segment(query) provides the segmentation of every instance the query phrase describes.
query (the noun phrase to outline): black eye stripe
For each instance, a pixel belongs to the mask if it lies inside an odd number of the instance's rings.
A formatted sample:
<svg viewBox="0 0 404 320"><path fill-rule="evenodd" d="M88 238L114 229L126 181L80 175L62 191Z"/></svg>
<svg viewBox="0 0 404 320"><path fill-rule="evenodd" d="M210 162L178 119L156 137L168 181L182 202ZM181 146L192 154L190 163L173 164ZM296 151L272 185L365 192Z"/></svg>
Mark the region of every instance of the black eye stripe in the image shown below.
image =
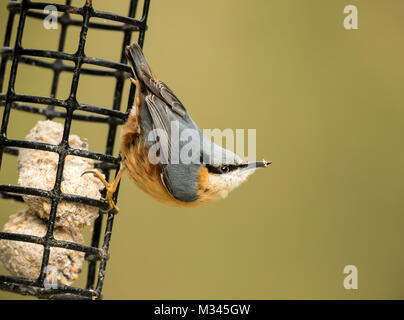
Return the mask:
<svg viewBox="0 0 404 320"><path fill-rule="evenodd" d="M213 165L206 164L206 168L208 169L208 172L217 174L221 174L223 172L221 172L219 167L211 166Z"/></svg>
<svg viewBox="0 0 404 320"><path fill-rule="evenodd" d="M207 170L208 168L208 172L216 174L224 174L232 171L237 169L238 168L244 166L242 165L223 165L219 166L219 167L207 164L206 165Z"/></svg>

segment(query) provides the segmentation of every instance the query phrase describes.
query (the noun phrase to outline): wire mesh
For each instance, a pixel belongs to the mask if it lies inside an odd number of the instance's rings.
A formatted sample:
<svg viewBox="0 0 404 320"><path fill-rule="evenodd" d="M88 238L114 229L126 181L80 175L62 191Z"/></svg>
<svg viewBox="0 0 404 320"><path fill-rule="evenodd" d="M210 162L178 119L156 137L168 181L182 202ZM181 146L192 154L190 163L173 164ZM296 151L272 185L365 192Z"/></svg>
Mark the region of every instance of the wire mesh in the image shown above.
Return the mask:
<svg viewBox="0 0 404 320"><path fill-rule="evenodd" d="M96 160L96 165L109 180L111 170L115 170L115 176L119 168L120 156L112 156L118 126L124 123L132 106L135 90L133 85L130 89L126 112L121 111L123 85L130 72L123 49L130 44L132 33L137 32L139 45L143 46L147 23L150 0L144 0L141 19L135 19L139 0L130 0L128 17L95 9L91 0L85 0L83 7L71 7L71 0L66 0L66 4L40 3L27 0L9 2L7 7L9 14L3 46L0 52L2 57L0 67L0 105L4 107L0 136L0 168L2 162L3 154L18 155L18 148L26 148L54 152L59 155L54 187L50 191L13 185L0 185L0 198L23 201L22 195L32 195L51 199L51 208L46 234L42 237L14 233L0 232L0 239L28 242L38 244L44 247L41 267L39 277L35 279L4 275L0 275L0 289L41 298L74 298L101 299L114 218L114 210L108 210L102 246L99 246L102 233L103 216L102 212L109 208L105 201L62 193L61 188L65 158L69 155L79 156ZM56 240L53 236L57 207L62 200L99 207L99 215L94 223L91 246L81 245L73 242ZM47 119L64 118L63 138L58 145L7 138L7 129L10 124L9 118L12 109L30 113L43 115ZM84 252L88 264L87 283L85 289L66 285L44 286L51 247L57 247ZM27 17L37 19L44 19L48 14L32 10L42 10L48 5L54 5L58 11L63 13L58 20L60 27L58 51L30 49L22 47L22 38ZM83 103L77 100L77 92L80 74L87 74L103 77L113 77L116 81L111 109ZM105 153L99 153L70 147L68 141L72 122L76 120L97 123L108 123L108 132ZM15 90L16 76L19 62L53 70L53 74L50 97L19 94ZM90 29L113 30L124 33L121 50L120 63L85 55L86 36ZM66 32L69 26L81 26L77 50L74 54L63 53L66 40ZM73 74L69 97L64 100L55 98L60 76L65 71ZM12 62L6 94L3 92L6 64ZM18 14L19 18L14 48L10 46L13 25ZM110 24L106 22L91 22L91 18L101 18L105 20L118 22L121 24ZM82 67L83 63L108 68L102 70L89 67ZM53 58L53 62L45 61L40 58ZM64 61L72 61L74 66L65 64ZM30 103L45 105L44 109ZM63 107L63 112L54 107ZM88 114L76 113L85 110ZM83 16L76 20L75 16Z"/></svg>

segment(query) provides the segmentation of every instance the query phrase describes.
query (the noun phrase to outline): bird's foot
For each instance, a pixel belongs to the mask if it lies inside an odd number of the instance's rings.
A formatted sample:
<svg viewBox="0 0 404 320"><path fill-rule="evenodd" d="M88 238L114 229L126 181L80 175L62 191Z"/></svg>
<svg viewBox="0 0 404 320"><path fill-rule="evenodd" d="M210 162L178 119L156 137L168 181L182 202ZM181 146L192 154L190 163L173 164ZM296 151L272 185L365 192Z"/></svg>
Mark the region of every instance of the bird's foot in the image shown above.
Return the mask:
<svg viewBox="0 0 404 320"><path fill-rule="evenodd" d="M119 212L119 208L116 205L113 199L113 196L118 186L123 172L125 167L123 165L119 171L113 183L112 184L108 182L100 172L93 170L91 170L83 172L81 176L91 173L103 183L107 191L105 199L108 202L110 209L114 209L116 214L117 213Z"/></svg>
<svg viewBox="0 0 404 320"><path fill-rule="evenodd" d="M152 73L153 79L155 82L158 82L159 79L158 78L154 73Z"/></svg>

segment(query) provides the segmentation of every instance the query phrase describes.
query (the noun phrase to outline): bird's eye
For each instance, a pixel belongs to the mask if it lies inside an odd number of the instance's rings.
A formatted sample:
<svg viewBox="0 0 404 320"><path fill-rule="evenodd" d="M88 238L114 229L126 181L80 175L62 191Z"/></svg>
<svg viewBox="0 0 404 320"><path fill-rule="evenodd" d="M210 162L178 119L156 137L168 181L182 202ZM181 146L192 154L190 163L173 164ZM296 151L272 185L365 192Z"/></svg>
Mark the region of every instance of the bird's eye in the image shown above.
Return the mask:
<svg viewBox="0 0 404 320"><path fill-rule="evenodd" d="M217 174L224 174L229 172L235 169L236 167L231 165L227 165L215 166L207 164L206 163L206 167L210 173Z"/></svg>
<svg viewBox="0 0 404 320"><path fill-rule="evenodd" d="M229 167L225 165L221 167L221 171L222 173L226 173L229 172Z"/></svg>

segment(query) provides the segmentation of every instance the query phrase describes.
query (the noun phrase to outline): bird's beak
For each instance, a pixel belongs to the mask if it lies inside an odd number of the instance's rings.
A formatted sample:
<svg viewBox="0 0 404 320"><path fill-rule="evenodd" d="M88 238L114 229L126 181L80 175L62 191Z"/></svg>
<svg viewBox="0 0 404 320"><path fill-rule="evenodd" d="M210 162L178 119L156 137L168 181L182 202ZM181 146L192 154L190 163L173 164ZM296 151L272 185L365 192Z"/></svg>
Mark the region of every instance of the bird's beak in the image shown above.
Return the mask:
<svg viewBox="0 0 404 320"><path fill-rule="evenodd" d="M247 164L243 169L247 170L250 169L263 168L269 166L272 162L273 161L268 161L262 160L264 161L255 162L251 162L247 163Z"/></svg>

